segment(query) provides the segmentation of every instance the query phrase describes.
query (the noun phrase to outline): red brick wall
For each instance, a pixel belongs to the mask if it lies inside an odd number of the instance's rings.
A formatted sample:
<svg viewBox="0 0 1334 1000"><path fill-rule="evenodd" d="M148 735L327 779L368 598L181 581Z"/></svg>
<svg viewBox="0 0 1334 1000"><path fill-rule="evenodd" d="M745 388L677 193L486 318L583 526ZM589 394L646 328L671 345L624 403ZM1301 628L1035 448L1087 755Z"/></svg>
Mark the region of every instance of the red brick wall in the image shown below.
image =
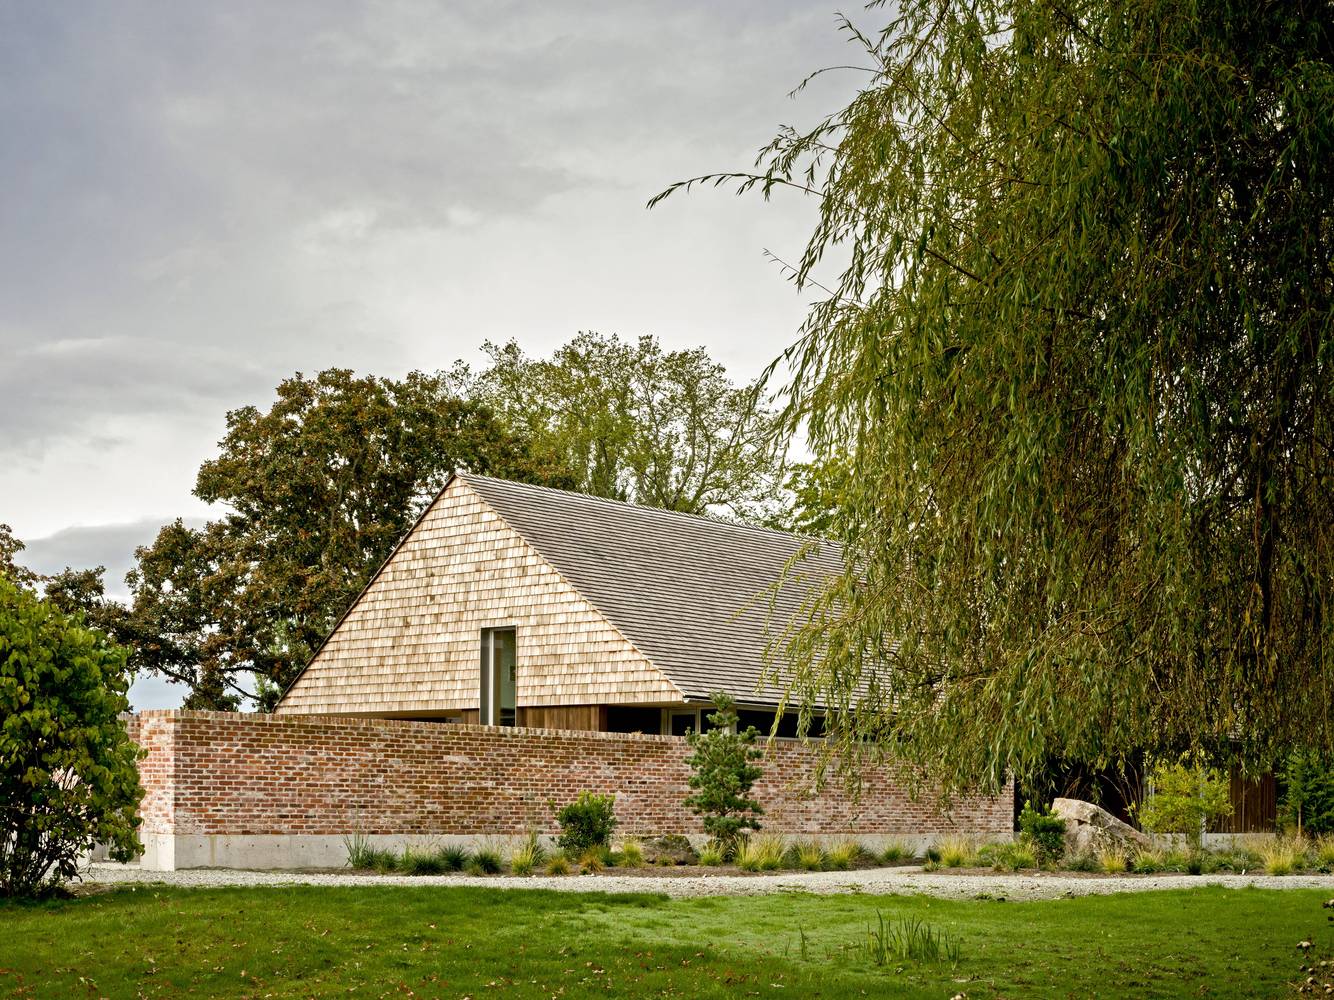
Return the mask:
<svg viewBox="0 0 1334 1000"><path fill-rule="evenodd" d="M682 805L688 774L686 741L672 737L514 729L326 717L253 715L184 711L149 711L130 719L130 735L149 751L140 769L147 793L143 804L144 833L259 835L345 834L349 833L499 835L556 831L549 802L565 803L583 789L616 793L616 814L625 833L700 833L699 820ZM800 743L779 742L773 746L754 794L765 807L764 829L781 833L903 835L953 830L1006 834L1011 828L1011 795L956 800L950 817L942 816L926 801L911 801L885 768L866 775L860 799L852 801L835 782L811 792L814 754Z"/></svg>

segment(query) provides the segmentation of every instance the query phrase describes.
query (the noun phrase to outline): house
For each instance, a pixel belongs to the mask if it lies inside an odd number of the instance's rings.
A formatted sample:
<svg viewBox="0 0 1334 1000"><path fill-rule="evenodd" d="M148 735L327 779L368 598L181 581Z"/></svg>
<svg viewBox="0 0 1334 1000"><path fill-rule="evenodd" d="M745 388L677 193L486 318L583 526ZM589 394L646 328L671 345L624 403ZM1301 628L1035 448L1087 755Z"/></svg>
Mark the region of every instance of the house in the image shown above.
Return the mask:
<svg viewBox="0 0 1334 1000"><path fill-rule="evenodd" d="M839 548L787 533L461 472L449 481L359 595L275 708L278 715L319 714L590 731L678 735L705 725L711 693L724 689L741 703L741 721L769 733L782 692L771 678L766 651L814 588L843 569ZM778 722L777 736L796 736L795 712Z"/></svg>
<svg viewBox="0 0 1334 1000"><path fill-rule="evenodd" d="M724 689L741 703L741 721L770 730L782 692L768 677L766 653L816 586L843 569L839 550L783 533L459 472L454 475L349 608L271 715L149 710L127 721L131 737L143 750L141 815L146 867L310 868L343 865L351 836L383 848L556 834L554 808L587 790L611 796L624 834L705 837L700 818L684 803L692 770L685 730L703 727L712 693ZM855 794L839 782L826 782L819 746L782 737L767 745L753 794L765 807L765 830L784 837L923 845L944 834L988 840L1011 836L1013 789L955 797L944 812L928 792L918 797L893 763L867 770ZM778 719L776 735L795 736L795 718Z"/></svg>

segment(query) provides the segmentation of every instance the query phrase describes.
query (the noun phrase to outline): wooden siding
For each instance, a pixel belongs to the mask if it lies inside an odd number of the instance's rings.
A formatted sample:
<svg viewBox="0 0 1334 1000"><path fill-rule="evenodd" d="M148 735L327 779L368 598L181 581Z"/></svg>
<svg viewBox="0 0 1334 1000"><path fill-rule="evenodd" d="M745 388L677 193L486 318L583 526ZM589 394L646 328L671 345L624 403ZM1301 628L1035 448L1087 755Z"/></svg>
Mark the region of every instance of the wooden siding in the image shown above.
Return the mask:
<svg viewBox="0 0 1334 1000"><path fill-rule="evenodd" d="M607 709L602 705L544 706L518 707L516 715L516 725L520 727L576 731L605 732L607 728Z"/></svg>
<svg viewBox="0 0 1334 1000"><path fill-rule="evenodd" d="M520 707L682 701L681 692L461 479L455 479L435 502L375 578L276 709L279 714L437 712L475 709L478 704L480 637L482 628L513 626L517 629L516 703Z"/></svg>

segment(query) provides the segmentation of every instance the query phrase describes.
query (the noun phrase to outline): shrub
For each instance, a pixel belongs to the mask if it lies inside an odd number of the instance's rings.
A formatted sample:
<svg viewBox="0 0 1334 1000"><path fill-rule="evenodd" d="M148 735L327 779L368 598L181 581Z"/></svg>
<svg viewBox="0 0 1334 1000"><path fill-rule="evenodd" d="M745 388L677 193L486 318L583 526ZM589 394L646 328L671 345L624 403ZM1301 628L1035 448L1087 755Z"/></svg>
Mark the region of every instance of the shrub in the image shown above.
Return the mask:
<svg viewBox="0 0 1334 1000"><path fill-rule="evenodd" d="M713 867L721 865L724 860L723 852L720 846L711 841L700 849L698 853L698 858L700 866Z"/></svg>
<svg viewBox="0 0 1334 1000"><path fill-rule="evenodd" d="M580 856L591 848L601 848L609 844L617 822L614 813L614 795L597 795L589 791L582 791L577 798L560 809L556 815L561 831L558 841L560 847L570 855Z"/></svg>
<svg viewBox="0 0 1334 1000"><path fill-rule="evenodd" d="M1285 788L1279 803L1278 816L1281 823L1297 832L1315 835L1334 833L1334 758L1315 751L1298 751L1290 755L1278 775Z"/></svg>
<svg viewBox="0 0 1334 1000"><path fill-rule="evenodd" d="M738 732L734 699L722 692L715 692L712 697L717 710L707 717L713 728L704 733L690 732L686 737L692 753L686 760L694 772L689 779L689 787L694 791L685 798L685 805L702 818L704 829L719 843L725 854L731 853L743 831L760 829L759 817L764 809L748 794L763 771L753 763L761 758L762 753L755 743L759 733L752 725Z"/></svg>
<svg viewBox="0 0 1334 1000"><path fill-rule="evenodd" d="M398 861L398 870L405 874L416 876L441 875L446 870L437 852L431 851L424 851L408 847L403 852Z"/></svg>
<svg viewBox="0 0 1334 1000"><path fill-rule="evenodd" d="M620 844L620 861L623 866L629 868L641 868L644 864L644 855L642 846L638 840L628 839Z"/></svg>
<svg viewBox="0 0 1334 1000"><path fill-rule="evenodd" d="M1040 864L1050 864L1059 859L1064 851L1065 820L1053 813L1049 807L1045 810L1036 810L1030 802L1026 802L1019 818L1021 837L1033 850Z"/></svg>
<svg viewBox="0 0 1334 1000"><path fill-rule="evenodd" d="M1091 873L1099 870L1096 857L1090 853L1082 853L1066 857L1061 865L1067 871Z"/></svg>
<svg viewBox="0 0 1334 1000"><path fill-rule="evenodd" d="M812 841L797 844L795 850L795 858L796 866L806 871L818 871L823 869L826 863L826 855L820 844Z"/></svg>
<svg viewBox="0 0 1334 1000"><path fill-rule="evenodd" d="M1301 841L1293 838L1275 837L1262 847L1259 853L1266 873L1275 876L1281 876L1290 874L1305 862L1305 850Z"/></svg>
<svg viewBox="0 0 1334 1000"><path fill-rule="evenodd" d="M900 842L892 841L885 845L880 855L881 860L887 864L893 864L913 858L913 852L908 846Z"/></svg>
<svg viewBox="0 0 1334 1000"><path fill-rule="evenodd" d="M564 853L559 851L552 854L546 861L546 873L553 876L567 875L570 871L570 864Z"/></svg>
<svg viewBox="0 0 1334 1000"><path fill-rule="evenodd" d="M858 860L861 854L861 847L857 842L848 840L840 842L829 848L826 855L828 867L834 870L848 870Z"/></svg>
<svg viewBox="0 0 1334 1000"><path fill-rule="evenodd" d="M968 866L975 858L975 851L973 843L967 837L953 836L940 841L936 844L939 854L939 860L942 867L951 868Z"/></svg>
<svg viewBox="0 0 1334 1000"><path fill-rule="evenodd" d="M1204 829L1211 820L1231 814L1229 781L1226 775L1197 761L1184 759L1174 763L1159 763L1151 770L1150 779L1151 794L1136 810L1136 817L1146 831L1184 835L1194 850L1200 849Z"/></svg>
<svg viewBox="0 0 1334 1000"><path fill-rule="evenodd" d="M108 844L112 859L129 862L139 851L137 806L143 794L136 765L139 754L118 715L128 710L127 650L31 593L0 575L0 895L32 896L77 875L77 859L98 843Z"/></svg>

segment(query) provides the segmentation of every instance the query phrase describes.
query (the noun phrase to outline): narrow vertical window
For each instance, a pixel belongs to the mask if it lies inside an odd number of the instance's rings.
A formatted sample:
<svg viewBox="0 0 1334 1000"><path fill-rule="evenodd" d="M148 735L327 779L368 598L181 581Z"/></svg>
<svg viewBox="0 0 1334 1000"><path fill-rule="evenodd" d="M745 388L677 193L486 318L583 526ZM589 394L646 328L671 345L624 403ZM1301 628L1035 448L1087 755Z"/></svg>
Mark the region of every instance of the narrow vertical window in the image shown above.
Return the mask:
<svg viewBox="0 0 1334 1000"><path fill-rule="evenodd" d="M481 724L514 726L516 717L516 631L512 628L482 630L479 712Z"/></svg>

